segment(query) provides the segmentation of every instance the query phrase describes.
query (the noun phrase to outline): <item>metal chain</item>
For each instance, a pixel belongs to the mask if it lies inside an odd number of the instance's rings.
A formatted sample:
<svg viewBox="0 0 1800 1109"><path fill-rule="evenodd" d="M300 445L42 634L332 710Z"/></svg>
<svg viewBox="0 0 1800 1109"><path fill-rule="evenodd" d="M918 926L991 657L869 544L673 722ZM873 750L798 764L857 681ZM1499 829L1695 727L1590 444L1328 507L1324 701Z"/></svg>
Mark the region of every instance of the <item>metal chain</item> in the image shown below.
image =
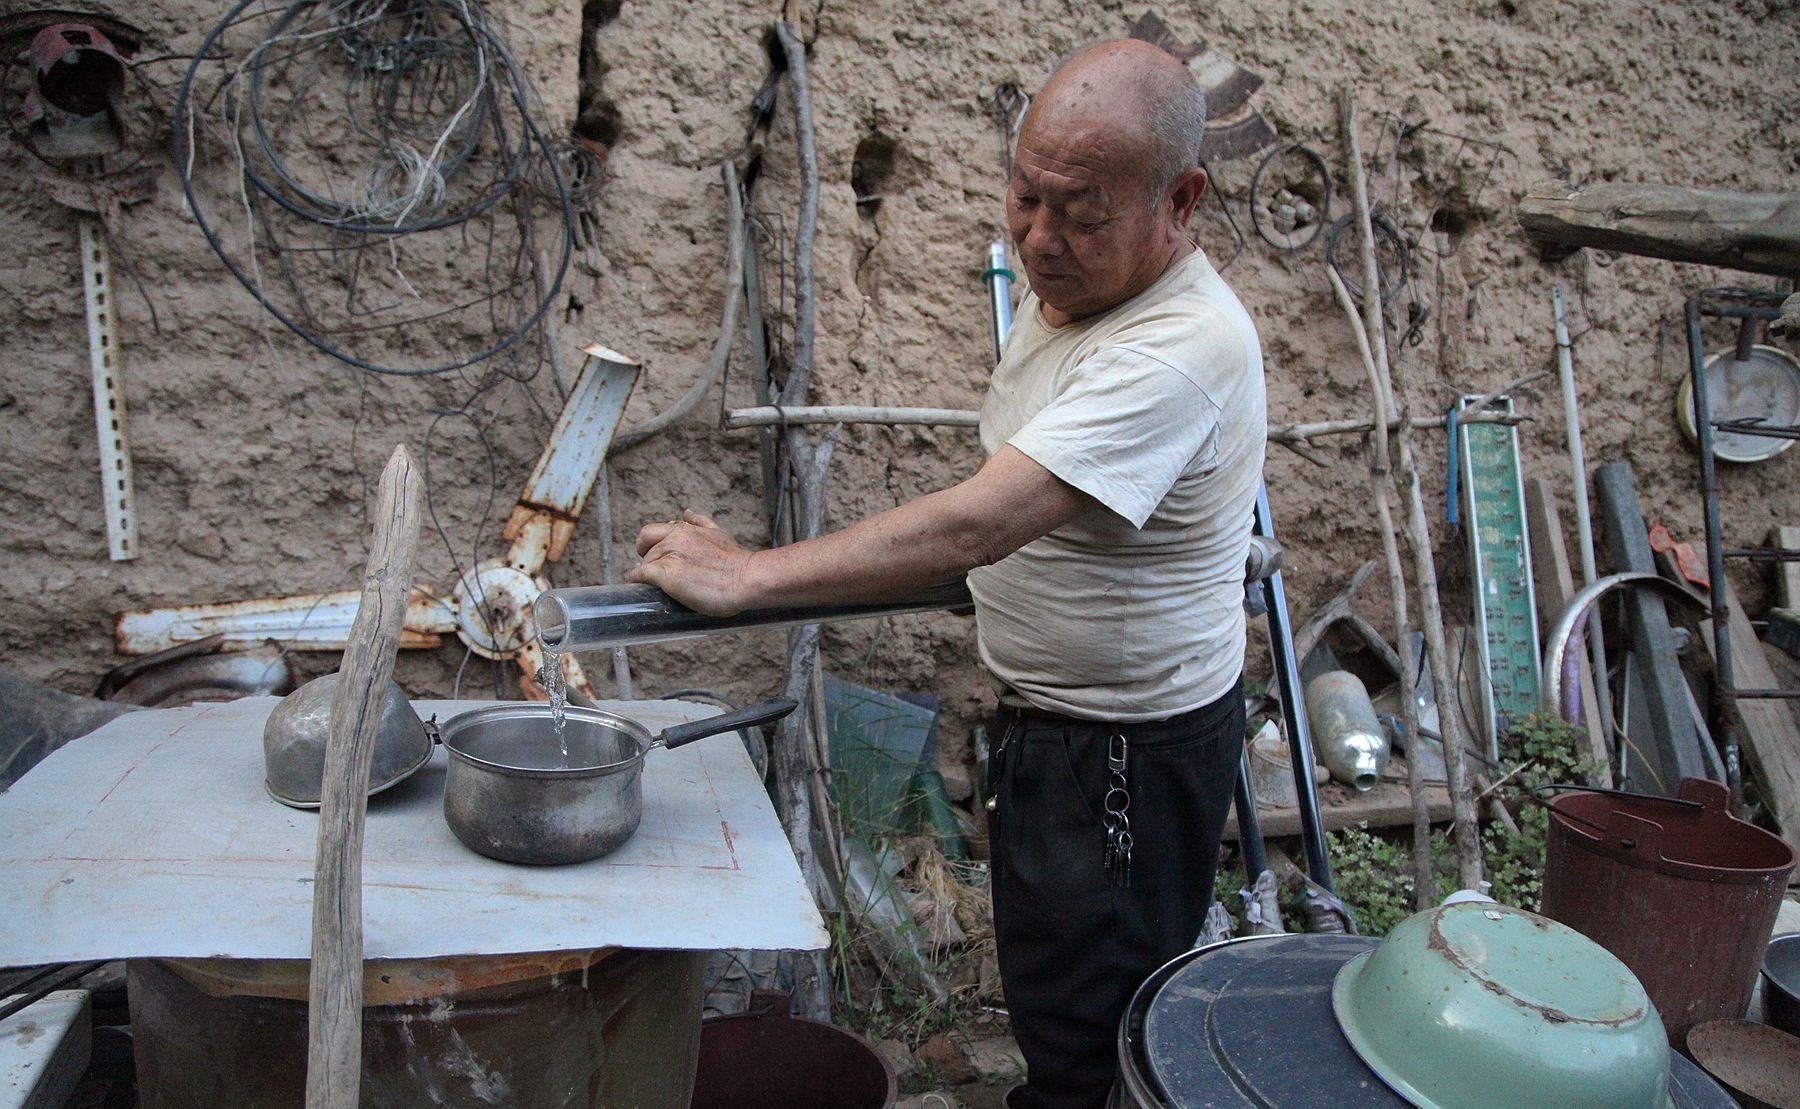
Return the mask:
<svg viewBox="0 0 1800 1109"><path fill-rule="evenodd" d="M1115 731L1109 739L1107 756L1109 781L1103 804L1106 841L1103 859L1113 885L1129 888L1132 841L1128 811L1131 803L1127 774L1128 743L1123 733Z"/></svg>

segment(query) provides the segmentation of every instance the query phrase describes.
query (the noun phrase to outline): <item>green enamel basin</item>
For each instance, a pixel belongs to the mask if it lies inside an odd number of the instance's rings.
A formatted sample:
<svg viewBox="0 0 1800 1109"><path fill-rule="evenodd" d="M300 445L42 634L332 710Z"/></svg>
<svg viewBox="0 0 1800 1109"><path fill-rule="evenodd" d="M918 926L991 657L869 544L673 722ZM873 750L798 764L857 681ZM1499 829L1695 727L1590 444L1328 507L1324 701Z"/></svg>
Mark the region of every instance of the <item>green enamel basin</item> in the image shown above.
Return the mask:
<svg viewBox="0 0 1800 1109"><path fill-rule="evenodd" d="M1461 903L1416 914L1397 925L1379 947L1349 960L1333 982L1333 1006L1340 1026L1355 1051L1389 1087L1415 1105L1436 1109L1483 1109L1503 1105L1566 1109L1669 1109L1670 1053L1662 1021L1633 973L1611 953L1571 928L1523 910L1487 903Z"/></svg>

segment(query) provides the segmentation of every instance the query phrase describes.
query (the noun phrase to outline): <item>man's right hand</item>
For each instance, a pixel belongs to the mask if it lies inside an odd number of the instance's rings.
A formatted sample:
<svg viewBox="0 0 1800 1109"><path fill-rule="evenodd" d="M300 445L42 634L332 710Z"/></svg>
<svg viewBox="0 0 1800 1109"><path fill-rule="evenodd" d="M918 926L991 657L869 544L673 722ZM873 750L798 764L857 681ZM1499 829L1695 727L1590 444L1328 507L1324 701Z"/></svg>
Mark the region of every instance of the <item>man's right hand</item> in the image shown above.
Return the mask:
<svg viewBox="0 0 1800 1109"><path fill-rule="evenodd" d="M745 572L754 553L742 549L728 533L707 516L687 509L680 520L649 524L641 529L635 548L642 562L627 573L627 581L657 586L687 607L711 616L732 616L750 606Z"/></svg>

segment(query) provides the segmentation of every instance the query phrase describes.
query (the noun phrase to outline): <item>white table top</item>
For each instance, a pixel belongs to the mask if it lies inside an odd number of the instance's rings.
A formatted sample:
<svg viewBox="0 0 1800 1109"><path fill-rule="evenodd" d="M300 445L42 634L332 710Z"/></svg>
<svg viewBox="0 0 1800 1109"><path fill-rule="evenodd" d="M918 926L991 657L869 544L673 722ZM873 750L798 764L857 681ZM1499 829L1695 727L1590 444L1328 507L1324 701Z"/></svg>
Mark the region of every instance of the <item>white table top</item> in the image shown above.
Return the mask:
<svg viewBox="0 0 1800 1109"><path fill-rule="evenodd" d="M50 755L0 798L0 965L140 957L288 959L309 957L317 814L277 804L264 790L261 732L276 697L127 714ZM365 956L371 960L613 947L678 949L819 949L829 940L775 814L735 732L670 751L654 750L644 762L644 817L634 837L605 859L567 866L535 867L502 863L473 853L456 840L441 816L446 756L441 747L414 777L370 799L364 850ZM653 730L716 713L710 706L675 701L604 702ZM418 712L444 719L484 702L418 701Z"/></svg>

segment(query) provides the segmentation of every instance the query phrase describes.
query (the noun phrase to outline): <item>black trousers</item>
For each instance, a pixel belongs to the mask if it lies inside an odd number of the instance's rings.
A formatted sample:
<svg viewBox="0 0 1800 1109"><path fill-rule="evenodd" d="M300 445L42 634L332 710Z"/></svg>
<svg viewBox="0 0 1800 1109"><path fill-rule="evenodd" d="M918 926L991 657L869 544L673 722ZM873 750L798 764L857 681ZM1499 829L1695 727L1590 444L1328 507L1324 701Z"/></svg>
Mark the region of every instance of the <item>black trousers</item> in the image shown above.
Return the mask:
<svg viewBox="0 0 1800 1109"><path fill-rule="evenodd" d="M1028 1067L1028 1084L1008 1102L1012 1109L1101 1109L1117 1073L1117 1028L1133 992L1158 966L1192 948L1210 903L1219 850L1243 747L1245 717L1240 686L1206 707L1167 720L1133 724L1082 721L1000 707L989 738L991 879L1000 972L1012 1027ZM1105 800L1109 786L1108 748L1116 734L1124 737L1132 851L1127 886L1105 868Z"/></svg>

